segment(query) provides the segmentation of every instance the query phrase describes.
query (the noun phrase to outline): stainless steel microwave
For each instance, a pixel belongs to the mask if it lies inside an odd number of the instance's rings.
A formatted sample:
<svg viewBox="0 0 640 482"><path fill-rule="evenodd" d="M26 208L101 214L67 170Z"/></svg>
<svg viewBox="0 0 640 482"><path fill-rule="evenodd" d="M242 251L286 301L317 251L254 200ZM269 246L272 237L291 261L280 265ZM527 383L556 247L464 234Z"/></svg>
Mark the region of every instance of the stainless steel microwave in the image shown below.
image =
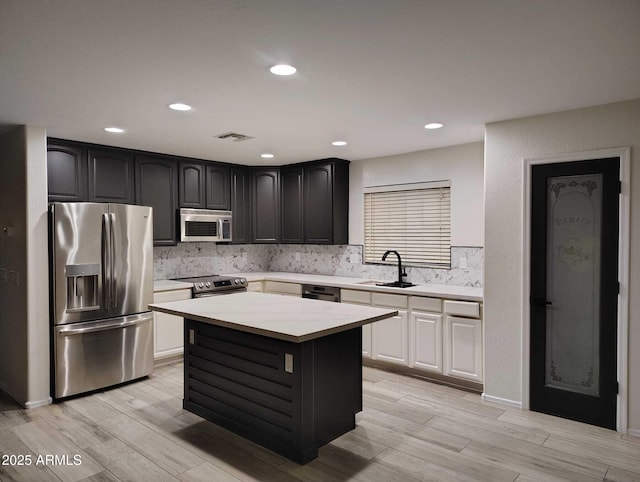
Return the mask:
<svg viewBox="0 0 640 482"><path fill-rule="evenodd" d="M191 209L182 208L180 211L180 242L228 242L232 240L232 212L219 210Z"/></svg>

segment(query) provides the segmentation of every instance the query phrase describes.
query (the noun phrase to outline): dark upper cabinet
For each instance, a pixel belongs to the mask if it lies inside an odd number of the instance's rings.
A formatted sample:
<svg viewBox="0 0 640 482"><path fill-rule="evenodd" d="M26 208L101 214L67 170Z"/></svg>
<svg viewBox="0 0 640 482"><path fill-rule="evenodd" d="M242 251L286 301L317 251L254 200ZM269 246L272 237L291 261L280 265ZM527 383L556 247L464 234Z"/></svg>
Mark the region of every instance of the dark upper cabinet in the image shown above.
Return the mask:
<svg viewBox="0 0 640 482"><path fill-rule="evenodd" d="M304 243L303 201L303 170L302 166L290 167L280 169L280 176L281 192L280 196L281 214L281 237L280 241L283 243Z"/></svg>
<svg viewBox="0 0 640 482"><path fill-rule="evenodd" d="M205 173L204 164L200 162L189 162L179 161L179 206L185 208L205 208Z"/></svg>
<svg viewBox="0 0 640 482"><path fill-rule="evenodd" d="M121 150L100 149L88 148L88 178L89 202L108 202L130 204L134 203L134 158L133 153Z"/></svg>
<svg viewBox="0 0 640 482"><path fill-rule="evenodd" d="M304 242L314 244L348 244L349 174L348 162L340 159L328 159L305 164L303 172L304 178Z"/></svg>
<svg viewBox="0 0 640 482"><path fill-rule="evenodd" d="M278 243L280 236L279 183L279 173L277 168L259 168L252 171L252 212L251 216L252 222L252 241L255 243Z"/></svg>
<svg viewBox="0 0 640 482"><path fill-rule="evenodd" d="M176 227L178 196L178 163L175 159L140 155L135 157L136 183L136 204L149 206L153 207L154 245L158 246L165 245L177 245L177 231Z"/></svg>
<svg viewBox="0 0 640 482"><path fill-rule="evenodd" d="M251 243L251 220L250 213L251 191L250 186L251 172L248 168L233 167L230 171L230 207L233 213L232 230L232 243L237 244L244 244Z"/></svg>
<svg viewBox="0 0 640 482"><path fill-rule="evenodd" d="M230 171L229 166L215 163L206 163L206 197L205 195L206 203L205 207L208 209L230 210Z"/></svg>
<svg viewBox="0 0 640 482"><path fill-rule="evenodd" d="M349 162L341 159L332 158L281 167L254 168L183 158L50 138L47 147L48 201L74 202L85 201L132 203L154 207L154 245L175 245L178 239L177 222L177 208L183 207L231 210L233 214L232 243L279 243L348 244Z"/></svg>
<svg viewBox="0 0 640 482"><path fill-rule="evenodd" d="M88 201L87 184L87 151L84 147L71 143L67 143L55 141L50 141L47 146L47 163L48 191L49 201L72 202Z"/></svg>

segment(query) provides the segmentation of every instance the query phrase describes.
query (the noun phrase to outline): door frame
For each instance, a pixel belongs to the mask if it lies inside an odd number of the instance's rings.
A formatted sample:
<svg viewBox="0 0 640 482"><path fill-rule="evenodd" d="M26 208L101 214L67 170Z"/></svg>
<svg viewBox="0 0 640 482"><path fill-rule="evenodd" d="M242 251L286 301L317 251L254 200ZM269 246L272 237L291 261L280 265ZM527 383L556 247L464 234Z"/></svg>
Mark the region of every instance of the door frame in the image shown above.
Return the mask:
<svg viewBox="0 0 640 482"><path fill-rule="evenodd" d="M531 252L530 240L531 228L531 191L532 169L534 165L587 160L616 157L620 158L620 171L621 191L619 209L619 229L618 280L620 284L620 292L618 296L617 325L617 374L619 385L617 400L616 431L627 434L628 426L628 331L630 236L630 147L613 148L576 152L559 155L525 158L523 164L523 218L524 222L522 243L523 251L522 316L523 323L522 336L522 357L521 392L522 408L530 409L530 298Z"/></svg>

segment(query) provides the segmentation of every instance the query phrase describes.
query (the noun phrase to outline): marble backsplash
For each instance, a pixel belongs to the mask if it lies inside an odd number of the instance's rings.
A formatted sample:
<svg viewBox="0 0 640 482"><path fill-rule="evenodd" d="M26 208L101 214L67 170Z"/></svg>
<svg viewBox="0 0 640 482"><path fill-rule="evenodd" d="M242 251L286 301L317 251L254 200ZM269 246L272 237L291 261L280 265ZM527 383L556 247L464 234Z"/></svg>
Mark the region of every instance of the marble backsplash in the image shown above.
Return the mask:
<svg viewBox="0 0 640 482"><path fill-rule="evenodd" d="M344 276L385 280L397 280L397 270L395 266L367 264L362 263L363 246L359 245L262 245L258 244L246 245L225 245L209 243L179 243L176 247L154 247L154 279L165 279L221 273L275 271ZM481 287L483 279L484 253L482 247L451 247L452 269L407 267L407 280L416 283L431 283L464 286ZM466 268L461 267L461 260L466 260Z"/></svg>

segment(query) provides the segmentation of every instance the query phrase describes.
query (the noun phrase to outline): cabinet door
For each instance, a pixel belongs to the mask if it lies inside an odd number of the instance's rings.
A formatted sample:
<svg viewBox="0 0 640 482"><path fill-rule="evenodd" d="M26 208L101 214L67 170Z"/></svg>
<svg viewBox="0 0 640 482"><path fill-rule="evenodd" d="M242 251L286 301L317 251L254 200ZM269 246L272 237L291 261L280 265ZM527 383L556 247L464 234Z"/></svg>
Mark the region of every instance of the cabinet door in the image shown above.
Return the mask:
<svg viewBox="0 0 640 482"><path fill-rule="evenodd" d="M96 149L90 148L88 152L89 178L89 202L107 202L133 204L134 200L134 156L129 152L106 149Z"/></svg>
<svg viewBox="0 0 640 482"><path fill-rule="evenodd" d="M366 358L372 358L372 324L367 324L362 326L362 356ZM370 303L355 302L349 301L342 301L342 303L349 304L365 306L370 306Z"/></svg>
<svg viewBox="0 0 640 482"><path fill-rule="evenodd" d="M419 368L439 373L443 373L442 362L442 322L443 316L440 314L416 311L412 311L410 321L410 366L414 368Z"/></svg>
<svg viewBox="0 0 640 482"><path fill-rule="evenodd" d="M203 163L189 162L181 162L179 164L179 206L185 208L204 208L205 200L205 175Z"/></svg>
<svg viewBox="0 0 640 482"><path fill-rule="evenodd" d="M278 169L257 169L253 171L252 182L252 196L253 200L252 207L252 239L254 243L277 243L279 240L280 218L279 207L279 177Z"/></svg>
<svg viewBox="0 0 640 482"><path fill-rule="evenodd" d="M329 244L333 242L333 197L332 180L333 176L332 163L307 166L304 167L304 213L305 223L304 228L305 234L304 238L306 243L320 244Z"/></svg>
<svg viewBox="0 0 640 482"><path fill-rule="evenodd" d="M250 171L246 169L236 168L231 168L231 209L233 214L232 229L232 243L236 244L251 243L250 200Z"/></svg>
<svg viewBox="0 0 640 482"><path fill-rule="evenodd" d="M70 144L54 142L48 144L47 149L47 163L48 191L49 201L72 202L87 201L87 154L84 148Z"/></svg>
<svg viewBox="0 0 640 482"><path fill-rule="evenodd" d="M225 210L230 210L230 181L229 179L230 171L229 167L224 165L206 163L206 206L207 209Z"/></svg>
<svg viewBox="0 0 640 482"><path fill-rule="evenodd" d="M154 312L154 359L159 359L183 353L184 344L183 318L178 316L158 312ZM154 303L191 299L191 290L188 289L154 293Z"/></svg>
<svg viewBox="0 0 640 482"><path fill-rule="evenodd" d="M444 339L445 359L444 367L445 371L445 375L467 379L479 382L482 382L482 322L478 319L465 318L447 315L445 318L445 335Z"/></svg>
<svg viewBox="0 0 640 482"><path fill-rule="evenodd" d="M367 324L362 326L362 356L366 358L372 358L372 324Z"/></svg>
<svg viewBox="0 0 640 482"><path fill-rule="evenodd" d="M136 204L149 206L153 208L154 245L176 245L177 239L176 221L178 164L175 160L168 158L159 158L140 156L136 158Z"/></svg>
<svg viewBox="0 0 640 482"><path fill-rule="evenodd" d="M303 171L302 167L289 168L281 169L280 173L281 191L281 211L282 215L281 240L282 243L304 243L303 218Z"/></svg>
<svg viewBox="0 0 640 482"><path fill-rule="evenodd" d="M408 312L403 310L398 310L398 315L372 324L372 355L374 359L409 366L408 351Z"/></svg>

